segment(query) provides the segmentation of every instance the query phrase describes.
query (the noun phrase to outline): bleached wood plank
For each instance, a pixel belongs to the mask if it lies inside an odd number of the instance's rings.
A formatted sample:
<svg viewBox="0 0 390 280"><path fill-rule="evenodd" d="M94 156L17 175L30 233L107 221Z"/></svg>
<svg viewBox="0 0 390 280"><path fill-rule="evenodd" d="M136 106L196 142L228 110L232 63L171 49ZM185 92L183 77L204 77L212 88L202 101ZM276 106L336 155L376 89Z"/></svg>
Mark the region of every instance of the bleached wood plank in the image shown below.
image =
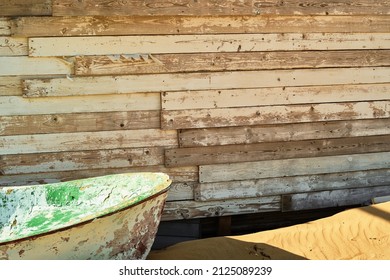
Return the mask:
<svg viewBox="0 0 390 280"><path fill-rule="evenodd" d="M330 156L307 158L302 158L262 161L255 162L237 163L199 166L199 180L201 183L230 181L239 180L245 180L280 177L287 176L310 175L319 174L341 172L360 171L372 169L381 169L390 168L390 152L384 152L380 153L376 153Z"/></svg>
<svg viewBox="0 0 390 280"><path fill-rule="evenodd" d="M52 11L51 0L2 0L0 3L0 16L32 16L51 15Z"/></svg>
<svg viewBox="0 0 390 280"><path fill-rule="evenodd" d="M0 17L0 36L7 36L11 35L11 29L12 21L8 18L4 17Z"/></svg>
<svg viewBox="0 0 390 280"><path fill-rule="evenodd" d="M140 111L156 110L160 110L160 93L143 93L141 94L102 95L96 96L71 96L62 98L60 97L52 97L44 98L28 99L18 96L0 96L0 112L4 115L28 115L51 114L79 113L98 112ZM16 92L16 85L12 84L4 89L5 92L13 92L13 85ZM0 86L2 79L0 76Z"/></svg>
<svg viewBox="0 0 390 280"><path fill-rule="evenodd" d="M129 167L123 168L112 168L98 169L78 170L58 172L38 173L11 175L1 175L0 187L9 186L15 186L32 185L59 182L63 182L78 179L101 176L105 175L132 172L163 172L169 175L173 182L182 183L194 182L198 180L198 168L194 166L192 167L167 168L162 165L156 166Z"/></svg>
<svg viewBox="0 0 390 280"><path fill-rule="evenodd" d="M166 149L165 154L165 165L168 167L216 164L243 162L261 161L283 159L313 157L354 154L390 151L390 135L384 135L382 136L374 136L360 137L316 140L273 142L254 144L216 146L187 148L178 148Z"/></svg>
<svg viewBox="0 0 390 280"><path fill-rule="evenodd" d="M195 182L187 182L189 183L181 182L172 182L170 186L168 193L167 201L176 201L189 200L193 200L194 196L193 189L196 184Z"/></svg>
<svg viewBox="0 0 390 280"><path fill-rule="evenodd" d="M386 16L365 15L353 16L301 16L217 16L185 16L176 14L172 16L156 17L134 16L118 16L102 17L98 16L68 17L18 17L13 20L12 33L17 36L28 37L104 35L131 35L198 34L271 33L330 32L353 33L385 33L390 31L390 19Z"/></svg>
<svg viewBox="0 0 390 280"><path fill-rule="evenodd" d="M192 200L184 201L167 202L164 207L162 221L185 219L212 217L224 216L241 214L258 213L262 212L279 211L281 210L281 200L280 196L270 196L268 197L264 197L252 199L235 199L222 201L202 202L190 201Z"/></svg>
<svg viewBox="0 0 390 280"><path fill-rule="evenodd" d="M0 100L4 98L1 96L21 96L22 94L22 78L17 76L8 76L4 77L0 77ZM3 101L0 101L0 105L1 103ZM1 109L0 111L3 112Z"/></svg>
<svg viewBox="0 0 390 280"><path fill-rule="evenodd" d="M59 58L31 58L24 56L12 56L8 57L0 57L0 64L5 66L0 68L0 76L17 75L66 75L73 74L73 63Z"/></svg>
<svg viewBox="0 0 390 280"><path fill-rule="evenodd" d="M245 71L230 72L198 73L131 75L115 76L81 77L75 77L71 79L64 78L44 79L25 79L23 89L24 96L32 97L84 95L99 94L129 93L144 92L158 92L165 91L188 90L227 89L290 86L328 85L343 84L384 83L389 82L390 72L390 67L379 67L375 68L340 68L281 70Z"/></svg>
<svg viewBox="0 0 390 280"><path fill-rule="evenodd" d="M28 43L27 38L17 37L4 36L0 36L0 56L24 56L28 55Z"/></svg>
<svg viewBox="0 0 390 280"><path fill-rule="evenodd" d="M113 112L84 113L64 114L29 115L19 116L0 116L0 135L12 135L58 133L76 132L120 130L160 128L160 111L135 111Z"/></svg>
<svg viewBox="0 0 390 280"><path fill-rule="evenodd" d="M295 141L313 139L338 138L343 137L353 137L390 134L390 119L369 119L365 120L355 120L322 122L304 123L278 124L274 125L252 126L227 127L183 130L179 130L179 147L185 147L219 146L224 145L251 144L257 143L281 141Z"/></svg>
<svg viewBox="0 0 390 280"><path fill-rule="evenodd" d="M385 84L340 85L333 86L291 87L264 88L227 90L192 91L163 92L161 96L163 110L177 110L198 109L221 108L248 107L272 105L303 104L362 101L383 100L390 100L390 83Z"/></svg>
<svg viewBox="0 0 390 280"><path fill-rule="evenodd" d="M36 153L75 151L106 149L114 149L161 146L177 146L177 130L144 129L142 130L110 131L86 132L47 134L24 135L10 136L4 136L0 137L0 154L4 155L11 154Z"/></svg>
<svg viewBox="0 0 390 280"><path fill-rule="evenodd" d="M278 195L294 193L300 193L330 190L360 188L375 186L390 185L390 169L381 169L376 170L359 171L342 173L334 173L313 175L301 176L284 177L260 179L224 182L207 183L197 184L194 189L195 200L200 201L220 200L257 197L273 195Z"/></svg>
<svg viewBox="0 0 390 280"><path fill-rule="evenodd" d="M307 122L367 119L378 118L390 118L390 101L374 101L372 102L329 103L320 104L267 106L236 108L202 109L194 110L184 110L162 111L161 125L163 129L181 129L196 128L237 126L258 125Z"/></svg>
<svg viewBox="0 0 390 280"><path fill-rule="evenodd" d="M300 51L278 52L212 53L182 54L160 54L152 55L148 54L140 55L95 56L78 56L75 60L75 75L112 75L166 73L208 71L262 70L271 69L321 68L338 67L355 67L386 66L390 66L390 50L353 50L351 51Z"/></svg>
<svg viewBox="0 0 390 280"><path fill-rule="evenodd" d="M194 53L225 52L270 51L303 50L332 50L355 49L385 49L390 48L390 33L282 33L278 34L226 34L204 35L171 35L141 36L105 36L71 37L43 37L29 38L29 56L65 56L88 55L130 54L139 53Z"/></svg>
<svg viewBox="0 0 390 280"><path fill-rule="evenodd" d="M377 196L384 196L390 194L390 185L385 186L371 187L366 188L348 189L306 193L283 195L282 200L282 211L293 211L324 208L350 205L365 204L371 203L371 199Z"/></svg>
<svg viewBox="0 0 390 280"><path fill-rule="evenodd" d="M31 173L51 172L94 169L115 168L126 168L139 166L160 165L164 164L164 148L160 147L150 147L148 148L116 149L87 151L79 151L77 152L71 151L55 153L28 154L4 155L0 156L0 173L4 175L13 175Z"/></svg>

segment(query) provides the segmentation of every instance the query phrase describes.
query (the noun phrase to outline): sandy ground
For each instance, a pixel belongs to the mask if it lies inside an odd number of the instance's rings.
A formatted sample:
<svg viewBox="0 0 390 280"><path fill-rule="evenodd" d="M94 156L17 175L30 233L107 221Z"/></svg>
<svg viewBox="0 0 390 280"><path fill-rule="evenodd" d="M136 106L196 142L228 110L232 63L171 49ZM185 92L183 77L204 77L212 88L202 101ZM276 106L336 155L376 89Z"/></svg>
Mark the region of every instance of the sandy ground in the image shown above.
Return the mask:
<svg viewBox="0 0 390 280"><path fill-rule="evenodd" d="M219 260L234 259L238 260L251 259L301 259L338 260L342 259L355 260L359 259L368 260L390 260L390 201L370 206L347 210L330 217L303 224L246 235L210 238L180 243L163 250L153 251L149 254L148 259L208 260L206 259Z"/></svg>

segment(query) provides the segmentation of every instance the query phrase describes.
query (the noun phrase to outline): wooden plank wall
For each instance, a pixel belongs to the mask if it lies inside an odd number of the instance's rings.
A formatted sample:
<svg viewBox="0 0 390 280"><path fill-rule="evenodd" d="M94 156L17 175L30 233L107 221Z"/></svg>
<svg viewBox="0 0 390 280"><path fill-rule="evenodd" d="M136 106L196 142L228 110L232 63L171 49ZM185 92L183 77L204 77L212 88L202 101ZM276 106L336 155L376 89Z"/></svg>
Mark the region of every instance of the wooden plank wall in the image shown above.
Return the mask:
<svg viewBox="0 0 390 280"><path fill-rule="evenodd" d="M290 211L366 203L372 196L390 195L390 0L342 0L336 1L302 0L268 1L242 0L105 1L101 0L8 0L0 2L0 186L55 182L114 173L145 171L167 172L173 181L163 216L163 220L173 220L277 211Z"/></svg>

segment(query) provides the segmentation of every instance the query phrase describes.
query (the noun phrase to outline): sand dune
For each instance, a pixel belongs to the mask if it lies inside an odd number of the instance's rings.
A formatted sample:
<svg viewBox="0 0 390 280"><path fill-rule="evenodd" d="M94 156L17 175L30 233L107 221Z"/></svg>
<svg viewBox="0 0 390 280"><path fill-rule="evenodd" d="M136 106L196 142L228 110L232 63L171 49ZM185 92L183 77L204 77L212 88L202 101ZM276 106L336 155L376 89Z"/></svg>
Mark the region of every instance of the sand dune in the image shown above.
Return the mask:
<svg viewBox="0 0 390 280"><path fill-rule="evenodd" d="M336 260L344 259L353 260L359 259L366 260L390 260L390 201L370 206L347 210L330 217L299 225L251 234L238 236L218 237L180 243L159 251L153 251L149 254L148 259L164 259L199 260L212 259L216 260L233 259L241 260L248 259L303 259Z"/></svg>

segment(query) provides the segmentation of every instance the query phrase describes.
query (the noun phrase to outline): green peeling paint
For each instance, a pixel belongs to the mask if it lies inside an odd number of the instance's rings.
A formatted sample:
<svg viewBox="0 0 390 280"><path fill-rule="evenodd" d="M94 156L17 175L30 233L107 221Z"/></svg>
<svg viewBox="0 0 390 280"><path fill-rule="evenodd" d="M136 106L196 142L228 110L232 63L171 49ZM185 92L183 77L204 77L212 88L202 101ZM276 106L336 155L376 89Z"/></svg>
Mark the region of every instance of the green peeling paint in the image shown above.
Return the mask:
<svg viewBox="0 0 390 280"><path fill-rule="evenodd" d="M72 184L64 184L64 185L53 187L47 187L46 199L49 205L62 206L70 205L71 204L78 200L80 196L80 187L71 185Z"/></svg>

